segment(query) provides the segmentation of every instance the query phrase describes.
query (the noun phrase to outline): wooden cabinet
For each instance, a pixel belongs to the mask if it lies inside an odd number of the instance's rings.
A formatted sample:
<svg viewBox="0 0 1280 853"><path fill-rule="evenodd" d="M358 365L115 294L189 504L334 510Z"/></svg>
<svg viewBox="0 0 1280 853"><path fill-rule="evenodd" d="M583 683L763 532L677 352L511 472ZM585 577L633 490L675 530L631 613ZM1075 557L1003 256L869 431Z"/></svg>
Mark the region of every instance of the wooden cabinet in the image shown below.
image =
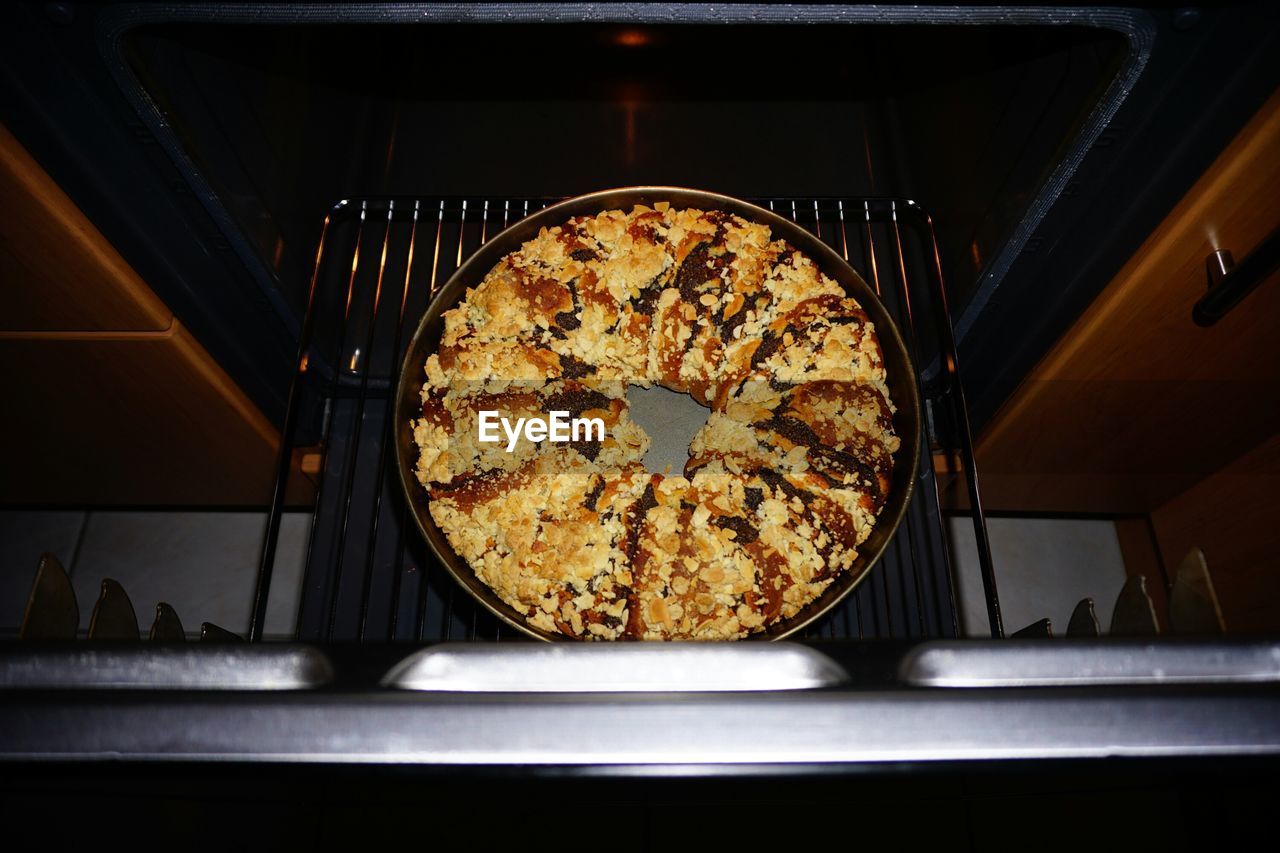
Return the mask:
<svg viewBox="0 0 1280 853"><path fill-rule="evenodd" d="M261 505L269 499L279 433L14 138L0 126L0 318L0 362L5 376L0 431L0 501L12 504L157 505Z"/></svg>
<svg viewBox="0 0 1280 853"><path fill-rule="evenodd" d="M1280 92L1271 98L1026 380L977 441L977 464L985 505L992 510L1050 513L1129 514L1149 519L1155 556L1170 573L1193 545L1205 551L1229 631L1280 630L1280 447L1280 274L1274 275L1214 326L1204 329L1192 323L1192 306L1206 291L1206 257L1221 248L1242 260L1280 225Z"/></svg>
<svg viewBox="0 0 1280 853"><path fill-rule="evenodd" d="M1273 96L1018 389L978 440L977 463L986 504L994 509L1052 512L1149 513L1280 432L1280 360L1275 347L1280 335L1280 280L1266 281L1214 327L1200 328L1191 319L1193 305L1207 291L1205 260L1215 249L1228 249L1243 259L1280 224L1280 95Z"/></svg>
<svg viewBox="0 0 1280 853"><path fill-rule="evenodd" d="M0 259L0 286L5 306L0 314L0 332L65 331L163 331L169 327L173 315L4 127L0 126Z"/></svg>

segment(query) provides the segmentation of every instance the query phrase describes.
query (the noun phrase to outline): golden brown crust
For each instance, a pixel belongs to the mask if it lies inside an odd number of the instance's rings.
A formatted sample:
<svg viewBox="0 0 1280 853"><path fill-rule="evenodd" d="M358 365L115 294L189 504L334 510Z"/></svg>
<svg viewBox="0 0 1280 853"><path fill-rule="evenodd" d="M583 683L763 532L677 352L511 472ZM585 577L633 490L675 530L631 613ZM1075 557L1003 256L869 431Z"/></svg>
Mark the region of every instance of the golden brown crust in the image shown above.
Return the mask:
<svg viewBox="0 0 1280 853"><path fill-rule="evenodd" d="M719 211L679 210L660 204L582 217L543 231L504 259L446 315L441 345L426 363L422 417L412 424L421 453L416 474L429 493L432 517L482 581L538 628L582 639L721 639L742 637L799 613L854 563L887 495L897 440L879 343L866 312L808 258L758 224ZM660 384L691 395L714 410L692 443L684 476L649 475L640 463L650 439L628 416L627 384ZM476 412L492 409L512 418L542 415L556 408L605 421L604 442L516 442L512 450L476 441Z"/></svg>

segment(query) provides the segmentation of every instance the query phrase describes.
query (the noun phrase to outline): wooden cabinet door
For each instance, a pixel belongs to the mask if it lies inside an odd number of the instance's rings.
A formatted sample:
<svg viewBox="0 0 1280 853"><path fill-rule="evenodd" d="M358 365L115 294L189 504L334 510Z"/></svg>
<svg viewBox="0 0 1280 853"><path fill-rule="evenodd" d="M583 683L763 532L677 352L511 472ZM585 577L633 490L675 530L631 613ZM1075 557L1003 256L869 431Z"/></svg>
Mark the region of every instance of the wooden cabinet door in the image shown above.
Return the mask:
<svg viewBox="0 0 1280 853"><path fill-rule="evenodd" d="M269 498L279 437L277 431L70 200L7 131L0 126L0 343L4 378L0 408L0 502L25 505L264 504Z"/></svg>
<svg viewBox="0 0 1280 853"><path fill-rule="evenodd" d="M1192 307L1207 291L1205 259L1216 249L1227 249L1242 260L1280 225L1280 96L1271 98L1026 380L978 440L977 461L985 502L992 509L1052 512L1149 513L1280 432L1280 276L1271 277L1212 328L1201 328L1192 321Z"/></svg>

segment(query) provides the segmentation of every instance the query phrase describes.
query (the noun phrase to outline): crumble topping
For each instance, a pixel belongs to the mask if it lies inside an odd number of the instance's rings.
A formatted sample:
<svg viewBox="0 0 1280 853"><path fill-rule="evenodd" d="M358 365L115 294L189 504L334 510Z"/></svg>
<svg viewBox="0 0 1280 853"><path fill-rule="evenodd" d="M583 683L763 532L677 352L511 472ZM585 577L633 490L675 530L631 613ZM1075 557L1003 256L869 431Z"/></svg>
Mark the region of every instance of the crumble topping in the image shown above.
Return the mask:
<svg viewBox="0 0 1280 853"><path fill-rule="evenodd" d="M412 423L420 455L415 473L429 495L431 516L476 575L536 628L580 639L737 639L800 613L853 564L886 499L897 449L882 353L867 313L807 257L760 225L720 211L674 209L663 203L582 216L546 229L504 258L445 317L440 347L425 363L421 416ZM629 416L627 386L656 384L690 394L712 412L694 439L683 475L650 475L641 463L650 439ZM479 441L476 420L482 409L514 419L542 415L554 409L602 419L606 438L566 442L516 440L513 447Z"/></svg>

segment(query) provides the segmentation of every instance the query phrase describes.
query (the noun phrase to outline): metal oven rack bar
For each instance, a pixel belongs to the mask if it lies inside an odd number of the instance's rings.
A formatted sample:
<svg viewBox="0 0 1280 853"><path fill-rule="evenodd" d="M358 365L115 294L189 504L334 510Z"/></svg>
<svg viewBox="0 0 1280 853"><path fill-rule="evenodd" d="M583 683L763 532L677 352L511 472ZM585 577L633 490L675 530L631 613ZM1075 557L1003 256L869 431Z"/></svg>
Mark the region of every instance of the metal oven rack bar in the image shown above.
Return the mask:
<svg viewBox="0 0 1280 853"><path fill-rule="evenodd" d="M363 641L496 640L513 638L436 564L412 524L395 475L388 416L402 355L431 296L471 252L508 225L552 202L548 199L398 198L344 200L327 215L317 253L283 433L284 438L259 573L250 639L260 640L289 477L306 476L314 480L315 498L296 637L306 641ZM958 635L954 578L932 457L958 460L968 487L992 633L1001 637L999 610L951 326L930 218L914 201L877 198L776 198L755 200L811 230L859 269L899 324L919 372L927 422L919 478L906 518L876 567L843 605L807 632L811 639L938 638Z"/></svg>

